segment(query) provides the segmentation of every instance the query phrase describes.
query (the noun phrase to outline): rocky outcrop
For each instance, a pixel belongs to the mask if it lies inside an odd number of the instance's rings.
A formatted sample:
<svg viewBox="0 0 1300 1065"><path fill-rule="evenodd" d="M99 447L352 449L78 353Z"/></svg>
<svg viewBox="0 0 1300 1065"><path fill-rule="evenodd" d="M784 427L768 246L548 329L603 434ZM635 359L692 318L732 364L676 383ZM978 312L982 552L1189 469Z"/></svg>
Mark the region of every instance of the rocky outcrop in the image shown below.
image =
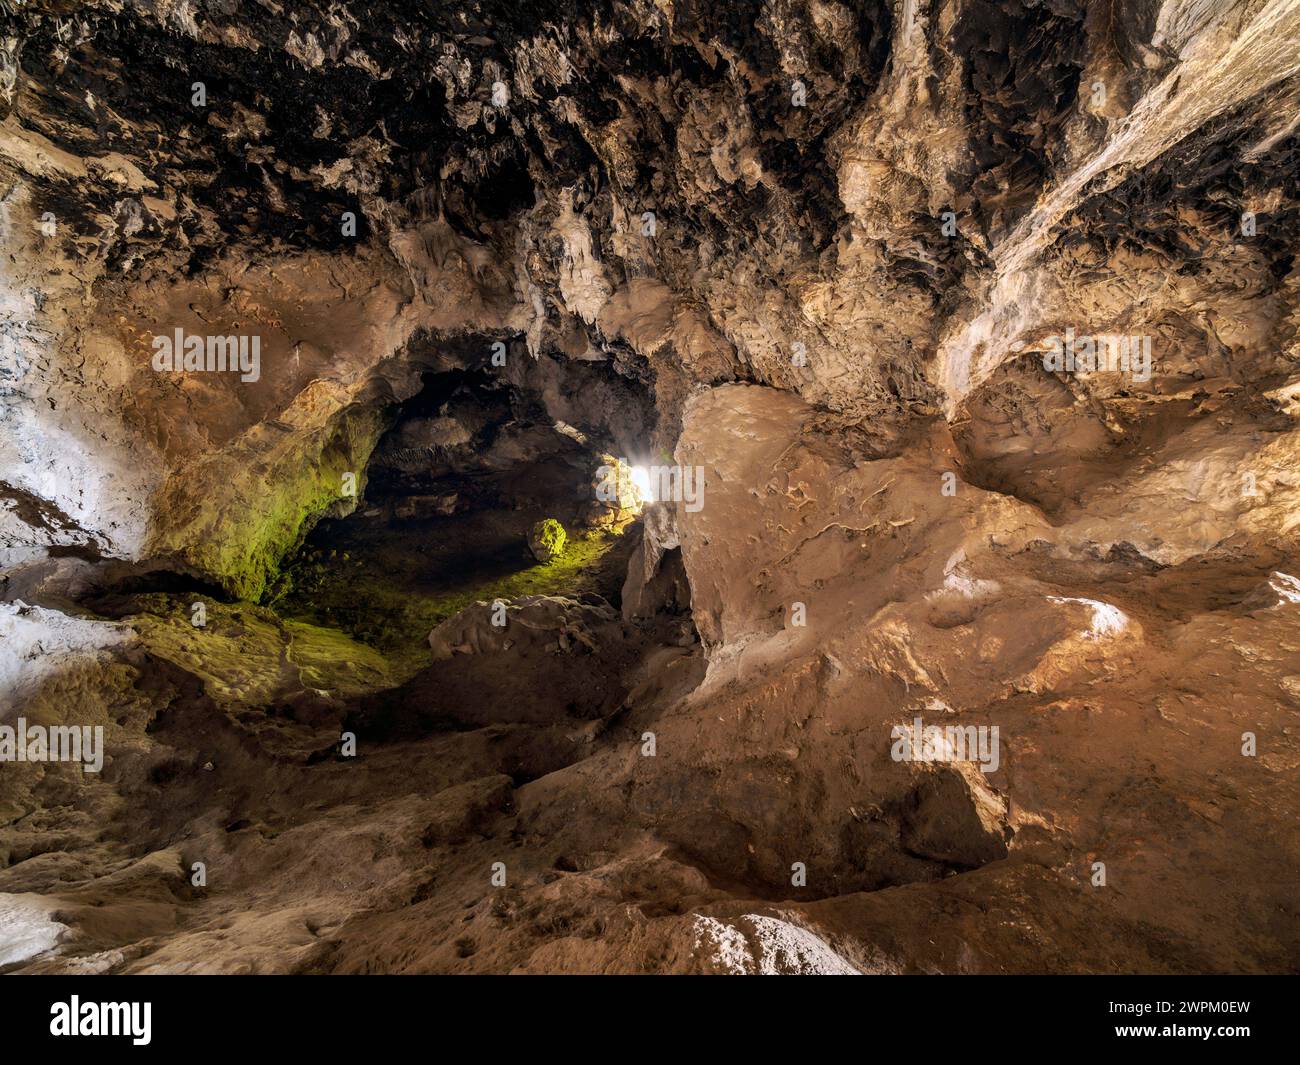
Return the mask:
<svg viewBox="0 0 1300 1065"><path fill-rule="evenodd" d="M461 654L489 654L518 649L520 655L535 651L588 653L597 650L596 631L614 621L615 616L608 605L598 600L586 602L558 597L534 596L510 602L479 603L444 622L429 635L428 641L435 661Z"/></svg>

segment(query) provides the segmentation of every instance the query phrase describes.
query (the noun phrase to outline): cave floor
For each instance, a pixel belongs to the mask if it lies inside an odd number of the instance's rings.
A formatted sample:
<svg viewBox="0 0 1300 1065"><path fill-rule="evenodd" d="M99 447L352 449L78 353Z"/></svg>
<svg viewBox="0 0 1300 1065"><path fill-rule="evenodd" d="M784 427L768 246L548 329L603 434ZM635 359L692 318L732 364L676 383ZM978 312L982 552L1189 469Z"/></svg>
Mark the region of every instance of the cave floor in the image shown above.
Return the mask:
<svg viewBox="0 0 1300 1065"><path fill-rule="evenodd" d="M285 586L270 605L281 617L341 631L388 656L399 676L410 675L428 662L428 633L438 624L476 601L507 600L522 596L598 594L617 607L628 556L636 541L635 530L571 530L564 554L549 563L538 563L524 547L528 528L548 515L540 508L482 510L401 521L376 508L319 524L285 568Z"/></svg>

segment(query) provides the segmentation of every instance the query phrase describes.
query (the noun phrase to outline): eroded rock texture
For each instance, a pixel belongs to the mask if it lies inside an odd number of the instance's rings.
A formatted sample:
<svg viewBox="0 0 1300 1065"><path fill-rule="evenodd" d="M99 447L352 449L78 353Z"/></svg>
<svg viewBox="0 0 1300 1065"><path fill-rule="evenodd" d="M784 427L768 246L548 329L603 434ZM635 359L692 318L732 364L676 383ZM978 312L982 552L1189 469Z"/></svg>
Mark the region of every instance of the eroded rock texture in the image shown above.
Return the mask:
<svg viewBox="0 0 1300 1065"><path fill-rule="evenodd" d="M0 725L101 727L104 767L0 757L0 968L29 972L1280 972L1299 966L1300 654L1300 3L1295 0L638 0L455 4L27 0L0 9ZM235 370L159 363L159 340L257 337L257 358ZM600 472L674 470L633 524L626 485L602 494ZM537 566L525 541L548 518L568 529L566 553Z"/></svg>

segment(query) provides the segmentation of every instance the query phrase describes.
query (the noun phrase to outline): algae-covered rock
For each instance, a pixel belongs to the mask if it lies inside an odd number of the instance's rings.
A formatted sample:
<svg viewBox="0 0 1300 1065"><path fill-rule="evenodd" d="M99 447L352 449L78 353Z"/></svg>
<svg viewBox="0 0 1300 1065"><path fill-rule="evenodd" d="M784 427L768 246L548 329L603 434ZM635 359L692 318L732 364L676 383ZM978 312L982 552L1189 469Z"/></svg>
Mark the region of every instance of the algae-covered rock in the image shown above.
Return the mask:
<svg viewBox="0 0 1300 1065"><path fill-rule="evenodd" d="M157 527L150 542L151 551L161 557L172 557L216 579L230 595L256 602L276 583L282 560L298 546L322 517L344 517L355 509L365 490L367 464L374 446L391 422L386 411L359 407L342 411L327 422L323 431L312 434L250 434L250 438L208 457L200 466L169 484L160 497L168 520Z"/></svg>
<svg viewBox="0 0 1300 1065"><path fill-rule="evenodd" d="M563 554L567 540L567 535L561 523L554 519L547 519L537 522L531 529L528 538L528 548L533 555L540 563L548 563Z"/></svg>

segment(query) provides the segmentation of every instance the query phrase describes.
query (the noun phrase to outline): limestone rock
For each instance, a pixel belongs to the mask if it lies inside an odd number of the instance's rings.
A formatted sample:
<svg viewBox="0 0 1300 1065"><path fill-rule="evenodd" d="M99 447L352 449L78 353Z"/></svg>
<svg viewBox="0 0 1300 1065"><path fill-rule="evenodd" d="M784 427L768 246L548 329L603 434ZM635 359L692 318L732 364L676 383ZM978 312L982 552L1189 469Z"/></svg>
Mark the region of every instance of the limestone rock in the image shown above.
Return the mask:
<svg viewBox="0 0 1300 1065"><path fill-rule="evenodd" d="M561 524L553 519L545 519L538 522L530 529L527 542L529 551L538 562L545 564L553 561L563 555L568 535Z"/></svg>
<svg viewBox="0 0 1300 1065"><path fill-rule="evenodd" d="M980 0L393 4L105 2L0 4L0 721L103 729L107 765L30 762L0 766L0 968L29 972L600 972L604 973L1285 972L1300 954L1293 889L1300 871L1300 585L1300 0ZM700 497L644 499L632 468L698 473ZM191 891L185 864L202 853L220 891ZM549 516L571 536L558 565L555 541L528 532ZM1123 888L1092 887L1096 862Z"/></svg>
<svg viewBox="0 0 1300 1065"><path fill-rule="evenodd" d="M479 602L443 622L429 634L428 642L435 662L460 654L494 654L513 649L519 654L532 650L566 653L593 652L598 646L596 631L617 617L603 600L582 601L556 596L529 596L513 601Z"/></svg>

